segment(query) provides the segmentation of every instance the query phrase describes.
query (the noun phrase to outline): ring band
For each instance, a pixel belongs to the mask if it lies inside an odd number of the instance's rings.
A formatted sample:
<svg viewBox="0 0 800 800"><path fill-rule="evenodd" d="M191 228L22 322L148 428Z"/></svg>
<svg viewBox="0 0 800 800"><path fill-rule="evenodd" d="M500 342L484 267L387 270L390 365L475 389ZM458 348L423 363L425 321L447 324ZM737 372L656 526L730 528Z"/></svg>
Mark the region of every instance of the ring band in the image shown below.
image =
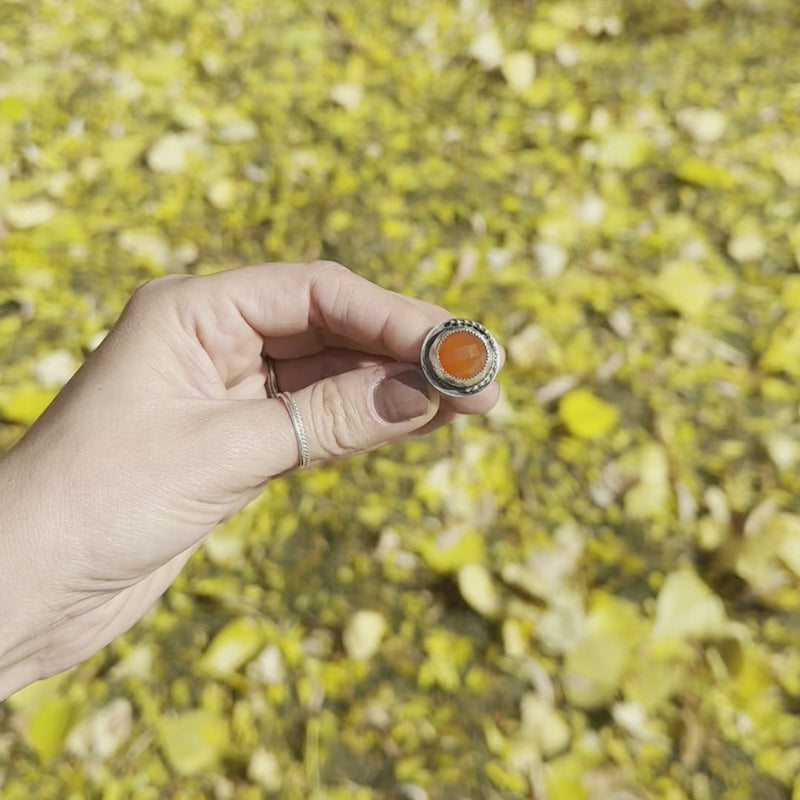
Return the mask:
<svg viewBox="0 0 800 800"><path fill-rule="evenodd" d="M290 417L299 449L299 468L304 469L310 464L310 453L306 431L300 412L299 408L292 394L285 392L278 392L276 396L283 402Z"/></svg>
<svg viewBox="0 0 800 800"><path fill-rule="evenodd" d="M277 398L280 394L280 390L278 386L274 363L273 359L265 355L264 359L266 366L267 372L265 384L268 398Z"/></svg>

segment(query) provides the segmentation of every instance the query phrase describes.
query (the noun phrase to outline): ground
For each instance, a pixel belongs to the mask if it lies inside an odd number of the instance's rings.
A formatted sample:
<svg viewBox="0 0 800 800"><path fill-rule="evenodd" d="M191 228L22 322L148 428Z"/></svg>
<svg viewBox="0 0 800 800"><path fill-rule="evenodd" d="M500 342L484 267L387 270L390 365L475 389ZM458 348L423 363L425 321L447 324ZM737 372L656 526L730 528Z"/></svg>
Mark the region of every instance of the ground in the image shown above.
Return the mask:
<svg viewBox="0 0 800 800"><path fill-rule="evenodd" d="M265 260L333 258L387 287L435 301L487 325L507 349L502 402L486 419L465 421L435 436L273 483L260 501L216 531L155 609L134 629L73 671L24 690L0 707L0 798L404 798L580 800L800 798L800 421L800 143L800 8L794 0L410 0L406 3L304 0L3 0L0 17L0 451L11 446L113 322L134 286L164 272L202 273Z"/></svg>

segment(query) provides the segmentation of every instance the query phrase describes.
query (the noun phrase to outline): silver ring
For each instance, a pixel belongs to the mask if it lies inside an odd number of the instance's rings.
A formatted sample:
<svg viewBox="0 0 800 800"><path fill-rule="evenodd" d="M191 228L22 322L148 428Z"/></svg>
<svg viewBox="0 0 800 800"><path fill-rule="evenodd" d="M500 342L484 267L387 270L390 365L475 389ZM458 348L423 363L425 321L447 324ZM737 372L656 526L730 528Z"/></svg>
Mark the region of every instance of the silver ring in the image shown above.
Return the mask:
<svg viewBox="0 0 800 800"><path fill-rule="evenodd" d="M439 392L449 396L464 397L476 394L488 386L496 377L500 364L500 351L496 340L484 326L474 320L452 318L434 327L427 335L422 345L420 355L420 366L427 381Z"/></svg>
<svg viewBox="0 0 800 800"><path fill-rule="evenodd" d="M300 459L299 464L299 469L305 469L310 463L310 451L306 432L299 408L292 394L285 392L278 392L276 396L283 402L290 417L293 427L298 446Z"/></svg>
<svg viewBox="0 0 800 800"><path fill-rule="evenodd" d="M275 398L279 396L280 392L278 385L274 362L269 356L265 356L264 359L267 370L266 381L265 383L268 398Z"/></svg>

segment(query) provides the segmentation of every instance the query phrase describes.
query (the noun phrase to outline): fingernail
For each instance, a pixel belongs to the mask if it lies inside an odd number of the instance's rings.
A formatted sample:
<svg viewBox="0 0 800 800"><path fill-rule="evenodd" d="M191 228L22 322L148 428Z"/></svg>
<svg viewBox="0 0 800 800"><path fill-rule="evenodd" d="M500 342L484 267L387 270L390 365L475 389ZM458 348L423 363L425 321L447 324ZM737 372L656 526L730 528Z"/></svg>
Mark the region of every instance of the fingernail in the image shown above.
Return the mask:
<svg viewBox="0 0 800 800"><path fill-rule="evenodd" d="M378 384L374 392L373 399L376 412L385 422L394 423L406 421L418 417L424 416L429 410L431 403L428 393L429 385L420 371L413 368L384 379Z"/></svg>

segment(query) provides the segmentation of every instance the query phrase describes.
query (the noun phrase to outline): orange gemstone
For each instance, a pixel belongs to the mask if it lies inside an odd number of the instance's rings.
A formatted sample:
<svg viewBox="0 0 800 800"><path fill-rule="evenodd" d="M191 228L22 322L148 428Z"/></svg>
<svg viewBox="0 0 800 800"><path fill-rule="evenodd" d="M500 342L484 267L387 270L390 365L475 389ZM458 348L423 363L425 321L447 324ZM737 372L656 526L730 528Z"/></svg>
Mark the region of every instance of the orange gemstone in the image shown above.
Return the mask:
<svg viewBox="0 0 800 800"><path fill-rule="evenodd" d="M452 377L462 380L468 380L476 377L484 370L488 357L487 348L482 339L472 332L461 330L445 335L439 344L436 354L439 363L444 371Z"/></svg>

